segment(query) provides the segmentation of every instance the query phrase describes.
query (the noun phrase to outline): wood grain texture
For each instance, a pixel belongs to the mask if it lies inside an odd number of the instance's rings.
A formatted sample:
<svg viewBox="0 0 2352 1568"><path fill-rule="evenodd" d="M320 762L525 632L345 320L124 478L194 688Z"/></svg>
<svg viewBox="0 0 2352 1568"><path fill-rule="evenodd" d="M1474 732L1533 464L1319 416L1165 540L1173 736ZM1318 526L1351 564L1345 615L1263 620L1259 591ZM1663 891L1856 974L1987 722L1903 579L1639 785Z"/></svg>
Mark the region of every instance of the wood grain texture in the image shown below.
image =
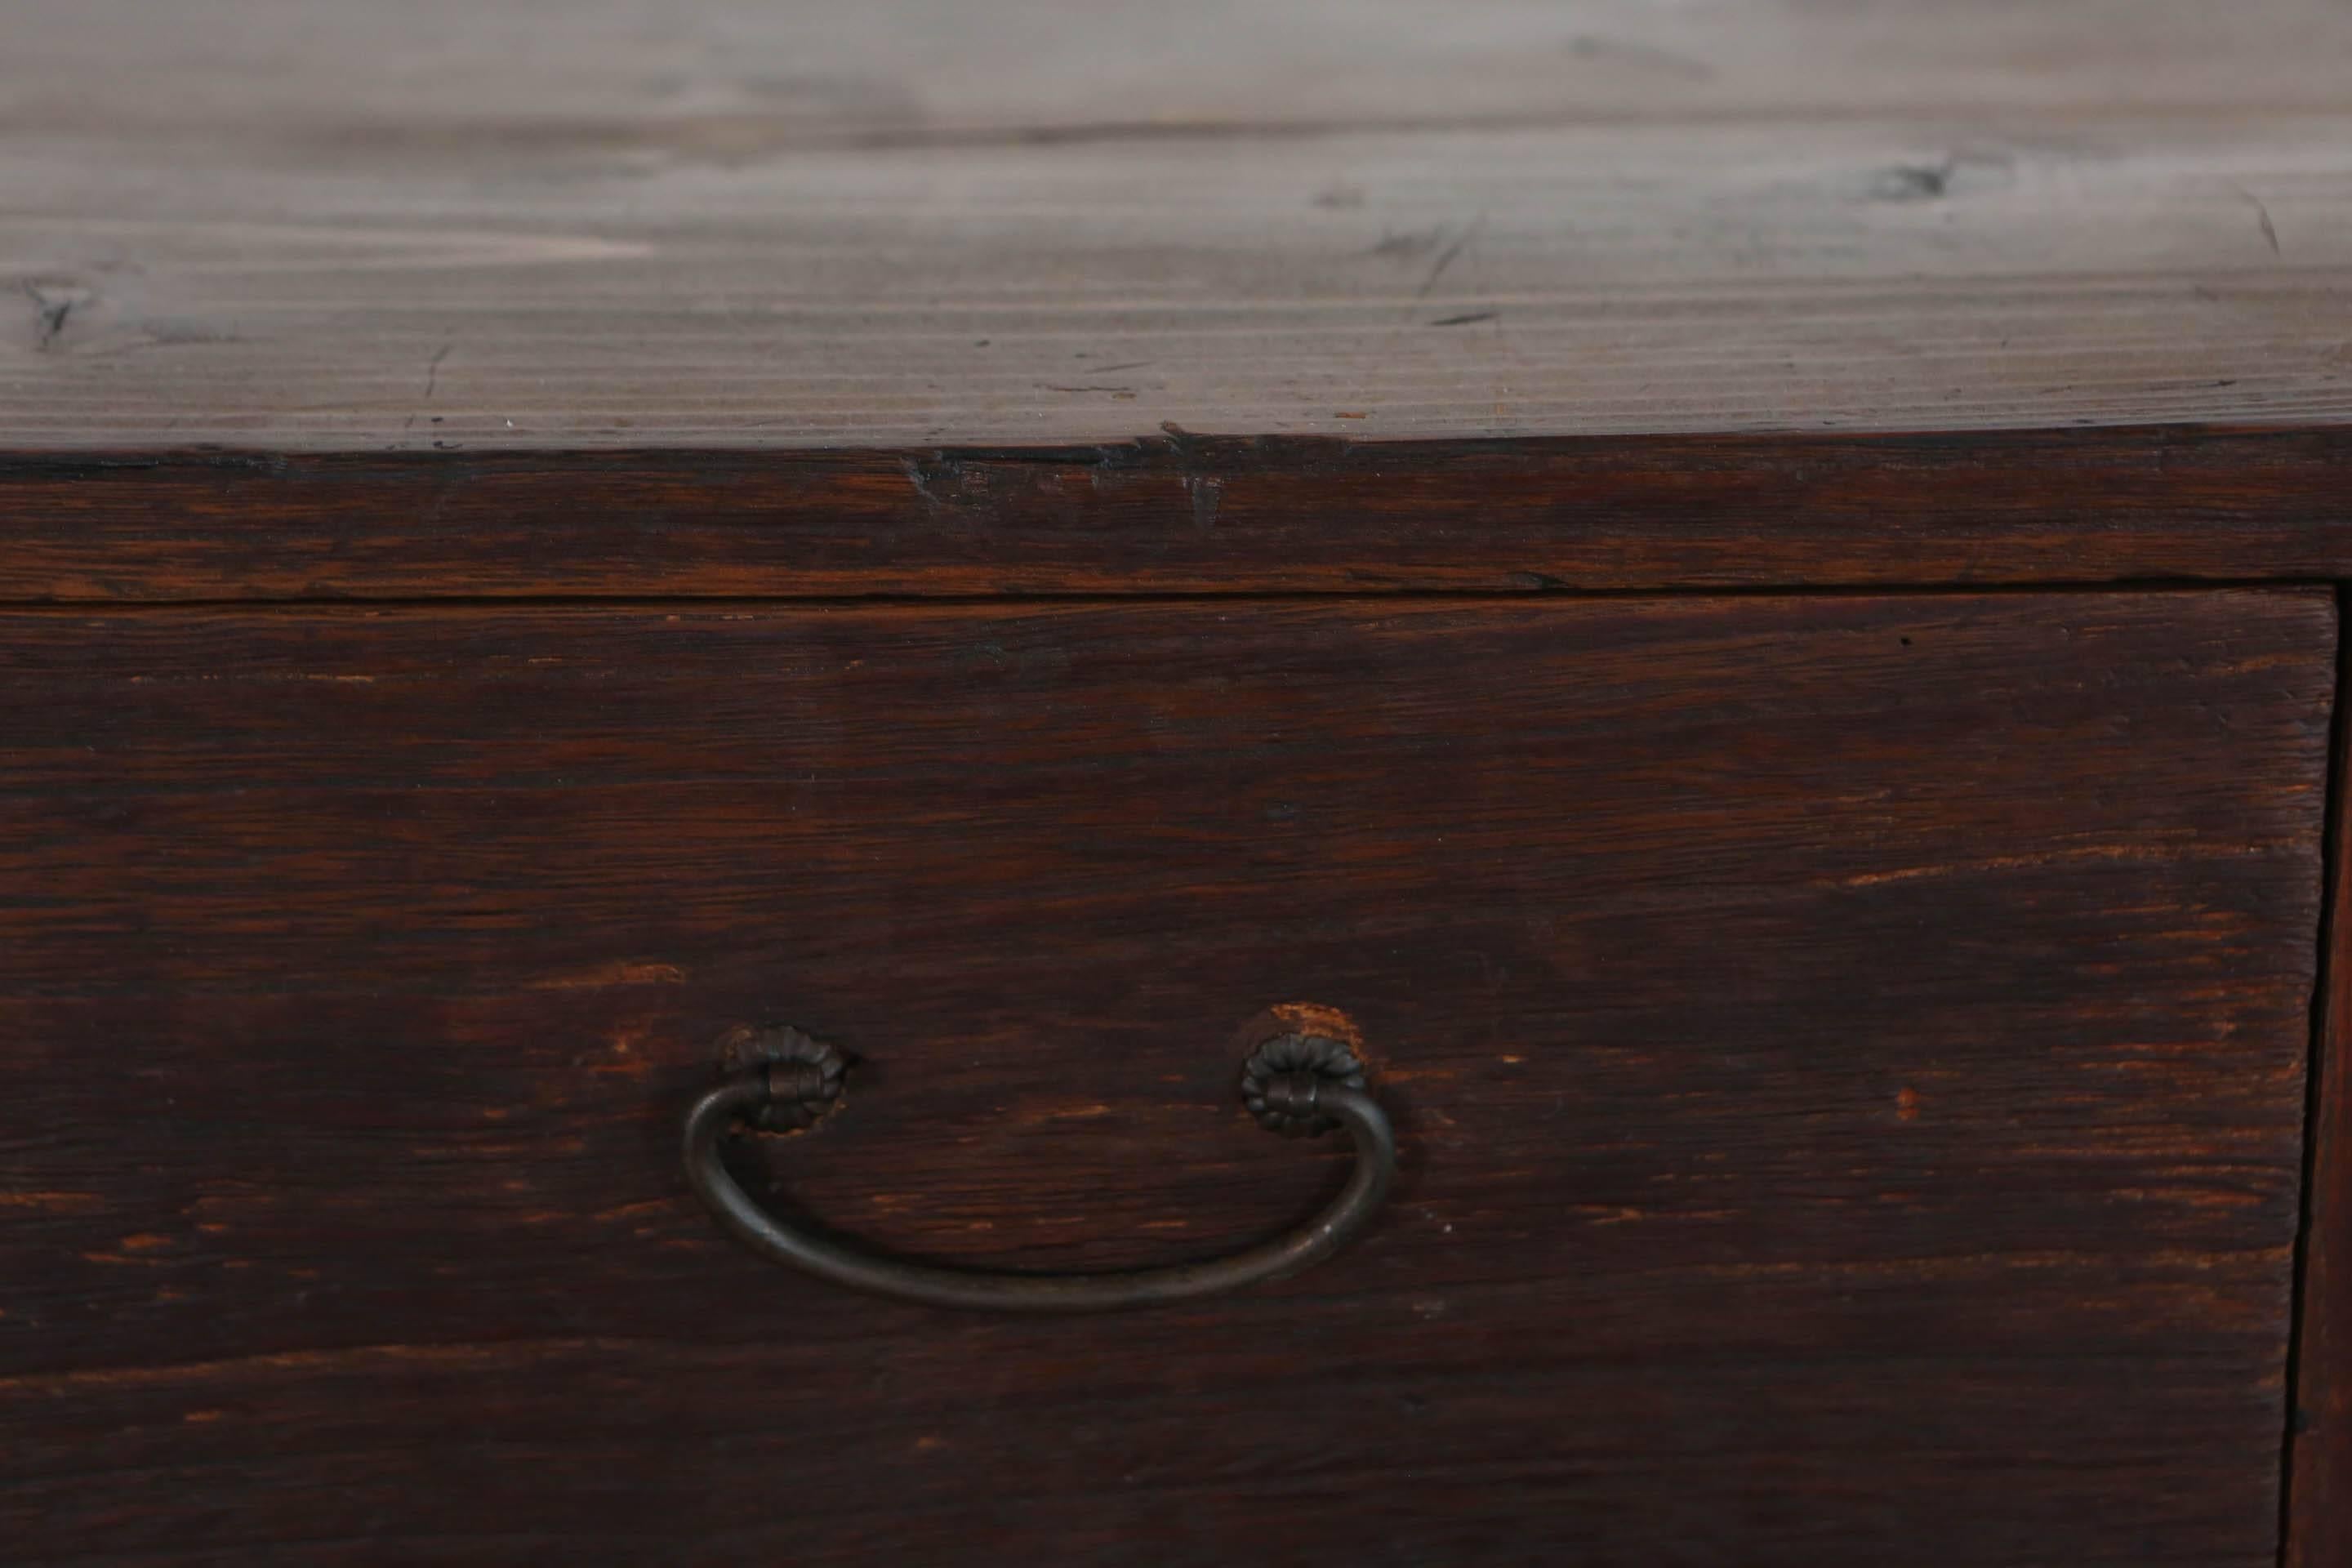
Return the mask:
<svg viewBox="0 0 2352 1568"><path fill-rule="evenodd" d="M137 0L16 0L7 79L14 122L145 138L162 128L267 137L289 126L369 131L355 152L376 142L473 156L494 132L592 146L719 152L1145 134L1317 133L1337 127L1409 128L1602 117L1626 120L2116 106L2147 113L2344 109L2352 18L2315 0L2244 0L2222 14L2189 0L2080 0L1958 9L1928 0L1881 0L1868 6L1801 0L1458 0L1440 18L1412 0L1198 0L1177 28L1150 0L998 0L982 14L950 0L816 0L784 7L736 0L675 0L651 15L640 0L417 0L394 11L352 0L187 0L160 11Z"/></svg>
<svg viewBox="0 0 2352 1568"><path fill-rule="evenodd" d="M960 1561L1234 1563L1340 1553L1363 1563L2263 1564L2273 1559L2335 621L2330 595L2286 590L2045 595L838 608L12 612L0 626L0 1516L15 1552L42 1563ZM946 1315L858 1300L757 1263L693 1209L675 1166L677 1122L727 1023L790 1017L862 1057L836 1121L762 1156L794 1203L877 1244L948 1258L1087 1268L1200 1254L1288 1222L1325 1194L1345 1156L1268 1139L1237 1108L1232 1029L1261 1006L1298 999L1346 1007L1364 1027L1407 1153L1393 1210L1360 1247L1292 1283L1214 1303L1077 1324Z"/></svg>
<svg viewBox="0 0 2352 1568"><path fill-rule="evenodd" d="M1010 452L503 454L37 458L0 461L0 598L37 601L536 596L823 596L1683 588L2326 578L2352 574L2352 432L2154 429L1895 437L1811 436L1408 444L1175 436L1108 447Z"/></svg>
<svg viewBox="0 0 2352 1568"><path fill-rule="evenodd" d="M2322 1009L2319 1016L2310 1118L2294 1403L2290 1429L2286 1568L2330 1568L2352 1559L2352 879L2347 877L2344 847L2352 804L2342 782L2352 775L2351 728L2339 721L2336 797L2332 805L2334 849Z"/></svg>
<svg viewBox="0 0 2352 1568"><path fill-rule="evenodd" d="M1412 438L1823 428L1893 430L2199 422L2345 425L2352 405L2352 22L2334 0L2011 5L1761 4L1224 4L1169 28L1134 0L992 5L714 3L665 7L289 0L151 5L17 0L0 70L0 450L220 445L276 451L975 445L1119 441L1161 429Z"/></svg>

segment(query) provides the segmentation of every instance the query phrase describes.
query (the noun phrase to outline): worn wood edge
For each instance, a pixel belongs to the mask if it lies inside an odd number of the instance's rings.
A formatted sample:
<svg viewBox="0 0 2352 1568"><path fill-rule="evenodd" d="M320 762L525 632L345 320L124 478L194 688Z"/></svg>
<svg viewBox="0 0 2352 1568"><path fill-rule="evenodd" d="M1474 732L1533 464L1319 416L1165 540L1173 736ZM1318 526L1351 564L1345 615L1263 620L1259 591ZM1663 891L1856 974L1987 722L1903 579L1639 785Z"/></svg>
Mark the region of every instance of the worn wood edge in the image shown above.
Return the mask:
<svg viewBox="0 0 2352 1568"><path fill-rule="evenodd" d="M0 603L541 597L803 597L1042 595L1585 591L2326 580L2352 577L2352 424L2296 426L2149 426L1997 431L1388 441L1188 433L1086 447L288 454L218 448L99 453L0 452Z"/></svg>
<svg viewBox="0 0 2352 1568"><path fill-rule="evenodd" d="M2352 773L2352 723L2347 723L2345 681L2352 675L2352 646L2341 635L2345 594L2339 593L2338 678L2331 745L2329 817L2323 854L2327 881L2321 937L2321 977L2315 999L2315 1045L2310 1072L2303 1225L2297 1260L2295 1333L2290 1354L2282 1547L2284 1568L2336 1568L2352 1560L2352 1087L2346 1082L2352 1063L2352 878L2347 878L2345 851L2352 810L2345 784Z"/></svg>

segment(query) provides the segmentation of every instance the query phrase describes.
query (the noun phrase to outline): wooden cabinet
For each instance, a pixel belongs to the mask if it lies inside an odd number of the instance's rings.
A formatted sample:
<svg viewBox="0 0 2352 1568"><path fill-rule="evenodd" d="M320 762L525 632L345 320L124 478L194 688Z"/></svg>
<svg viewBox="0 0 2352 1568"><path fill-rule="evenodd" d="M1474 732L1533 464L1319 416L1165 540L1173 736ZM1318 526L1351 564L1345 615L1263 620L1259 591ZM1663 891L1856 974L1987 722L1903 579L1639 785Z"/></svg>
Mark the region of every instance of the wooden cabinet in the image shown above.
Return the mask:
<svg viewBox="0 0 2352 1568"><path fill-rule="evenodd" d="M26 0L0 59L0 1557L30 1564L1035 1563L2334 1568L2352 1560L2352 1264L2339 609L2352 550L2352 17L2320 0L1982 9L1756 4L1205 5L1179 26L1124 5L585 5L260 0L163 10ZM1394 1181L1342 1245L1286 1278L1113 1314L953 1310L857 1291L762 1257L713 1221L680 1158L688 1109L722 1082L835 1098L812 1131L727 1137L717 1170L756 1212L851 1255L1055 1279L1199 1263L1313 1226L1375 1145L1269 1136L1243 1093L1253 1048L1283 1033L1344 1043L1394 1132ZM747 1032L793 1027L839 1052L837 1069L750 1064ZM1276 1109L1337 1090L1285 1068Z"/></svg>

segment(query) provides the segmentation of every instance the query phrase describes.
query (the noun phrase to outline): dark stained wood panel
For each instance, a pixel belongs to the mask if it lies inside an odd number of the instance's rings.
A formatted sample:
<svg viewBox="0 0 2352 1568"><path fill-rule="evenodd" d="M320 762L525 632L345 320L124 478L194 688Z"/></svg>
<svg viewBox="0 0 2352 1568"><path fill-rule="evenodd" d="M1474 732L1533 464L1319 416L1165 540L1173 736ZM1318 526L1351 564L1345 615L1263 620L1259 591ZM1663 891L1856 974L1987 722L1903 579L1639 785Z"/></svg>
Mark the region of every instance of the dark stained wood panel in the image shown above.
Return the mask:
<svg viewBox="0 0 2352 1568"><path fill-rule="evenodd" d="M1678 600L9 613L0 640L0 1517L14 1552L43 1563L1124 1562L1218 1563L1342 1554L1362 1563L2265 1564L2273 1561L2336 612L2326 593L2278 591ZM862 1057L839 1121L767 1156L796 1203L879 1244L950 1258L1091 1268L1203 1253L1290 1220L1326 1193L1343 1156L1266 1138L1236 1110L1233 1029L1261 1006L1302 999L1346 1007L1363 1026L1407 1154L1393 1207L1363 1245L1284 1287L1170 1310L1045 1324L875 1304L761 1265L719 1237L675 1171L677 1125L726 1023L790 1017Z"/></svg>
<svg viewBox="0 0 2352 1568"><path fill-rule="evenodd" d="M2333 877L2326 942L2324 1000L2319 1015L2308 1139L2308 1172L2298 1310L2294 1402L2290 1424L2287 1568L2329 1568L2352 1559L2352 881L2346 877L2345 836L2352 805L2345 794L2347 728L2339 721L2336 794L2333 805Z"/></svg>
<svg viewBox="0 0 2352 1568"><path fill-rule="evenodd" d="M1597 3L1225 0L1171 26L1141 0L1038 0L1006 7L839 0L560 5L527 0L13 0L0 72L0 450L138 449L210 443L266 451L961 446L1129 440L1173 423L1193 430L1402 439L2210 422L2340 426L2352 412L2352 24L2339 0L2067 0L2062 4Z"/></svg>
<svg viewBox="0 0 2352 1568"><path fill-rule="evenodd" d="M1826 436L1396 444L1163 435L1147 442L1041 450L266 457L196 454L0 460L0 599L84 601L514 596L820 596L1689 588L2319 578L2352 574L2352 427L2315 431L2149 429L1864 437Z"/></svg>

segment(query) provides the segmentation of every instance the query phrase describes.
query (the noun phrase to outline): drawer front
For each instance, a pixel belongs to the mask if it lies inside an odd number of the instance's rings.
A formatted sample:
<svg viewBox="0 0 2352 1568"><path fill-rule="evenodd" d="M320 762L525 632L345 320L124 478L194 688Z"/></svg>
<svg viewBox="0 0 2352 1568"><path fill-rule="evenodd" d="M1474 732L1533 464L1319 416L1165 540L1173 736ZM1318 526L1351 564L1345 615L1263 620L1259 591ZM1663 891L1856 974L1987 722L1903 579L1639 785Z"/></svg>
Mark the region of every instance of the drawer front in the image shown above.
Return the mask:
<svg viewBox="0 0 2352 1568"><path fill-rule="evenodd" d="M2273 1552L2336 615L2325 594L2281 593L663 610L473 608L0 616L0 1511L40 1563L280 1562L932 1563L1344 1560L1367 1563L2265 1563ZM1265 1137L1235 1100L1238 1025L1294 1001L1343 1008L1360 1028L1403 1151L1396 1193L1355 1247L1286 1283L1110 1318L1022 1319L871 1300L761 1261L719 1232L678 1173L678 1123L733 1024L793 1022L854 1056L846 1108L818 1131L755 1152L797 1208L872 1247L978 1266L1090 1270L1209 1256L1282 1229L1330 1196L1347 1153Z"/></svg>

